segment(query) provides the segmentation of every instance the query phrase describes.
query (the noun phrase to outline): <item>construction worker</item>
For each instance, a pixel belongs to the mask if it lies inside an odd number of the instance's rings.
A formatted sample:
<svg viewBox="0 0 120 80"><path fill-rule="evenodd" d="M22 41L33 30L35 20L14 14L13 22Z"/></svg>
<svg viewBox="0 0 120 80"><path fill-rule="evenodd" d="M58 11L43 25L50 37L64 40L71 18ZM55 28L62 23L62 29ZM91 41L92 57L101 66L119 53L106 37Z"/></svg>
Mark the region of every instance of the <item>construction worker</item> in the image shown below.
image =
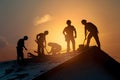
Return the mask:
<svg viewBox="0 0 120 80"><path fill-rule="evenodd" d="M18 40L17 45L16 49L17 47L17 60L18 64L20 64L24 63L24 58L23 47L26 51L27 49L25 46L24 41L27 40L28 40L28 36L24 36L24 38Z"/></svg>
<svg viewBox="0 0 120 80"><path fill-rule="evenodd" d="M35 40L38 45L38 51L37 49L38 55L38 56L45 55L44 50L45 47L46 49L46 35L48 35L48 31L44 31L44 33L41 33L37 34L36 39L37 40Z"/></svg>
<svg viewBox="0 0 120 80"><path fill-rule="evenodd" d="M71 20L68 20L66 21L67 27L64 28L63 33L65 37L65 39L67 43L67 52L71 51L70 50L70 40L72 43L72 47L74 52L75 50L75 39L77 36L75 27L72 25L71 24Z"/></svg>
<svg viewBox="0 0 120 80"><path fill-rule="evenodd" d="M57 44L58 43L49 42L48 45L49 47L50 45L51 49L49 53L52 53L52 55L59 54L61 50L61 45Z"/></svg>
<svg viewBox="0 0 120 80"><path fill-rule="evenodd" d="M92 37L94 37L94 38L96 41L99 48L101 47L98 35L98 30L96 26L92 23L90 22L86 22L88 21L84 19L80 22L85 26L85 40L87 35L88 34L87 41L87 45L89 48L89 44ZM89 32L89 35L88 33Z"/></svg>

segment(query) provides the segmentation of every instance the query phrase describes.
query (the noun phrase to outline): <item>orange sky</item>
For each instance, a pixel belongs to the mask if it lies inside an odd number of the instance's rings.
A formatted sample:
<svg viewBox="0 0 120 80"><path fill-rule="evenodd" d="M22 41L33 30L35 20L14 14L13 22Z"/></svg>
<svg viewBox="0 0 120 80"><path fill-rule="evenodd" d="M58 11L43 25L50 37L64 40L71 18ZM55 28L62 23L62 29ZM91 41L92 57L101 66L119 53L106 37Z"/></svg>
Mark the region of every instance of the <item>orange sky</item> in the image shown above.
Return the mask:
<svg viewBox="0 0 120 80"><path fill-rule="evenodd" d="M62 33L63 30L66 25L66 20L69 19L72 21L72 25L74 25L77 31L76 46L77 49L78 45L83 43L84 37L84 28L81 22L82 19L86 19L91 22L95 24L98 27L101 44L102 49L117 60L120 61L120 53L119 55L120 49L119 51L120 43L119 44L120 39L119 34L120 34L119 30L120 20L120 12L119 5L120 1L118 0L32 0L22 0L18 1L14 0L6 1L0 1L0 29L0 58L1 56L0 61L10 60L12 59L16 59L16 45L17 41L25 35L29 35L29 39L30 40L26 41L26 46L29 50L26 52L25 50L25 53L30 52L28 51L33 52L33 50L36 50L37 46L35 42L34 42L36 34L43 32L47 29L49 31L49 35L47 37L47 42L54 42L58 43L62 45L63 50L66 49L66 43L64 39L64 37ZM91 45L96 45L96 44L94 40L95 39L91 40ZM49 47L46 48L49 49Z"/></svg>

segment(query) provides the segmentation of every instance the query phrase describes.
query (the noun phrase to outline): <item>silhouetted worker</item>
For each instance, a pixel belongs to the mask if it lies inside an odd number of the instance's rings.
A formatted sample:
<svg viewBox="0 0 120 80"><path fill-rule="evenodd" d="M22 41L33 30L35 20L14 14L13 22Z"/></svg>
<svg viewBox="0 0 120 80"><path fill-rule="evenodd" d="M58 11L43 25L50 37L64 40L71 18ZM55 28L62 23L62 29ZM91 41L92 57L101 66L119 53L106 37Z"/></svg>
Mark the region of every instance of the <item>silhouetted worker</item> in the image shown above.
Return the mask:
<svg viewBox="0 0 120 80"><path fill-rule="evenodd" d="M23 64L24 62L24 58L23 47L26 51L27 49L25 46L24 41L27 40L28 40L28 36L24 36L24 38L18 40L17 45L16 49L17 47L17 60L18 64Z"/></svg>
<svg viewBox="0 0 120 80"><path fill-rule="evenodd" d="M57 44L58 43L49 42L48 45L49 47L50 45L51 49L49 53L52 53L52 55L59 54L61 50L61 45Z"/></svg>
<svg viewBox="0 0 120 80"><path fill-rule="evenodd" d="M83 19L81 22L84 26L85 24L85 38L86 40L87 32L89 32L87 39L87 46L89 46L90 41L93 36L96 41L99 48L101 47L98 35L98 30L96 26L92 23L90 22L86 22L88 21Z"/></svg>
<svg viewBox="0 0 120 80"><path fill-rule="evenodd" d="M71 20L68 20L66 21L67 27L64 28L63 33L65 35L65 39L67 43L67 52L71 51L70 50L70 40L72 43L72 47L74 52L75 50L75 39L77 36L75 27L72 25L71 24Z"/></svg>
<svg viewBox="0 0 120 80"><path fill-rule="evenodd" d="M41 33L37 34L36 39L37 40L35 40L38 45L38 51L37 49L38 53L38 56L42 56L45 55L44 52L44 48L46 48L46 35L48 35L48 31L44 31L44 33Z"/></svg>

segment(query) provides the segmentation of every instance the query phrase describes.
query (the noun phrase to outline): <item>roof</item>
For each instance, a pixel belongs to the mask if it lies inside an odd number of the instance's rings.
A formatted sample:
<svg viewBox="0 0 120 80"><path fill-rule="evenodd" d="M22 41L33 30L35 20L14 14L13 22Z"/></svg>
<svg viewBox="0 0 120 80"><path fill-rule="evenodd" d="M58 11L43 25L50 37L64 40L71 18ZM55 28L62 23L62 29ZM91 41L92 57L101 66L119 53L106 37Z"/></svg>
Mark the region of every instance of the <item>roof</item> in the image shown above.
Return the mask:
<svg viewBox="0 0 120 80"><path fill-rule="evenodd" d="M82 50L84 51L80 54L67 61L60 65L39 76L32 80L120 80L120 64L106 53L95 46L93 47L92 47L86 50Z"/></svg>

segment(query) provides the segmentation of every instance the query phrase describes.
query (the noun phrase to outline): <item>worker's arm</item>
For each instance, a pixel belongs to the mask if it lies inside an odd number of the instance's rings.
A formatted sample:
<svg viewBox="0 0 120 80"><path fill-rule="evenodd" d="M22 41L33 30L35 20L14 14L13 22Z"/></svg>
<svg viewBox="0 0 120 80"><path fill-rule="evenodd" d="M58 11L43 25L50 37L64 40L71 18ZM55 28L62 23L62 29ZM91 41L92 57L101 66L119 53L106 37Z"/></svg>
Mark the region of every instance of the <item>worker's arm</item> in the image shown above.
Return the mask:
<svg viewBox="0 0 120 80"><path fill-rule="evenodd" d="M46 48L46 37L45 39L45 43L44 47Z"/></svg>
<svg viewBox="0 0 120 80"><path fill-rule="evenodd" d="M35 42L38 43L38 42L40 35L41 34L37 34Z"/></svg>
<svg viewBox="0 0 120 80"><path fill-rule="evenodd" d="M64 28L63 33L65 36L66 34L66 32Z"/></svg>
<svg viewBox="0 0 120 80"><path fill-rule="evenodd" d="M87 30L85 26L85 40L87 35Z"/></svg>
<svg viewBox="0 0 120 80"><path fill-rule="evenodd" d="M39 37L39 34L37 34L36 39L37 41Z"/></svg>
<svg viewBox="0 0 120 80"><path fill-rule="evenodd" d="M26 51L27 49L23 43L23 46Z"/></svg>
<svg viewBox="0 0 120 80"><path fill-rule="evenodd" d="M24 45L24 49L27 50L27 49Z"/></svg>
<svg viewBox="0 0 120 80"><path fill-rule="evenodd" d="M74 27L75 37L76 39L77 37L77 33L75 28Z"/></svg>

